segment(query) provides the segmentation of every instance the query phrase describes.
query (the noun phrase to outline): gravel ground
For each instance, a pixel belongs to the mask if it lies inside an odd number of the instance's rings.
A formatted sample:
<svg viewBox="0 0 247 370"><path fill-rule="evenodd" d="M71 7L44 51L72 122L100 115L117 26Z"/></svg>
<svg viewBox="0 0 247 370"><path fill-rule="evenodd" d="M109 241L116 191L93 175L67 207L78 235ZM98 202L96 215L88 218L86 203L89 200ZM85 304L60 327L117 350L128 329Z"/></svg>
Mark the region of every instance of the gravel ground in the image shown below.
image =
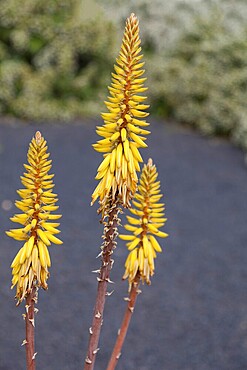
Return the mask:
<svg viewBox="0 0 247 370"><path fill-rule="evenodd" d="M125 370L247 370L247 298L246 294L247 232L247 169L244 164L242 152L223 140L203 138L191 131L166 123L152 122L152 135L148 138L149 148L143 151L144 158L152 157L158 168L166 203L168 222L164 230L171 236L163 242L164 252L156 259L156 271L151 287L143 287L143 292L139 297L118 369ZM21 316L24 311L24 304L15 308L14 291L9 290L11 275L9 265L21 244L5 236L4 231L12 227L9 217L16 211L13 202L17 197L15 190L21 187L19 177L22 173L28 144L35 131L40 128L48 142L53 162L56 188L63 217L61 223L63 246L51 246L52 266L48 292L40 291L36 327L37 368L47 370L82 370L96 290L96 280L91 271L98 268L100 262L94 258L99 252L102 230L96 210L98 206L90 207L90 196L95 184L94 175L101 156L92 150L91 145L97 139L94 128L97 121L86 121L81 124L60 125L26 125L18 122L2 123L0 127L0 281L0 370L25 369L25 352L21 344L24 337L24 323ZM123 241L119 241L112 276L115 292L107 301L99 352L95 370L105 369L125 306L123 299L127 290L127 283L120 281L127 252Z"/></svg>

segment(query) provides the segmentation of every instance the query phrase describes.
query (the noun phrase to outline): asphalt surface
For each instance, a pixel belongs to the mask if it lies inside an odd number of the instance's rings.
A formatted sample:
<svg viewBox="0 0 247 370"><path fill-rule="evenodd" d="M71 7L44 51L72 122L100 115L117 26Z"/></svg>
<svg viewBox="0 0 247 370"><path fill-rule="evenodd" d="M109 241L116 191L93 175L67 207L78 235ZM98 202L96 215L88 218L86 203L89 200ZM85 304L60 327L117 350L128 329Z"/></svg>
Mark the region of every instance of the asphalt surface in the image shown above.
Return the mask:
<svg viewBox="0 0 247 370"><path fill-rule="evenodd" d="M151 122L152 135L148 139L149 148L142 151L145 160L152 157L158 168L166 204L167 226L163 229L171 235L162 242L164 252L156 259L156 272L150 287L144 287L139 298L117 370L247 370L247 297L246 293L247 235L247 169L244 164L243 153L224 140L204 138L193 132L164 122ZM48 370L77 370L83 368L96 289L96 278L90 271L98 268L99 260L94 259L99 251L102 230L96 210L98 206L90 207L90 197L96 183L94 176L101 157L90 146L97 138L95 131L96 120L89 121L65 125L31 125L15 122L2 122L0 126L0 347L0 370L25 370L25 351L21 344L24 337L23 304L15 308L14 291L10 290L11 271L9 265L21 244L7 237L4 231L14 226L9 219L16 211L12 201L19 198L15 191L21 186L19 177L23 171L28 144L36 130L40 129L47 140L53 161L56 188L63 217L61 223L63 246L51 246L52 265L48 292L40 291L36 324L37 369ZM119 241L111 277L114 281L115 292L107 301L98 355L95 370L105 369L125 306L124 298L127 290L127 283L121 281L127 252L123 241Z"/></svg>

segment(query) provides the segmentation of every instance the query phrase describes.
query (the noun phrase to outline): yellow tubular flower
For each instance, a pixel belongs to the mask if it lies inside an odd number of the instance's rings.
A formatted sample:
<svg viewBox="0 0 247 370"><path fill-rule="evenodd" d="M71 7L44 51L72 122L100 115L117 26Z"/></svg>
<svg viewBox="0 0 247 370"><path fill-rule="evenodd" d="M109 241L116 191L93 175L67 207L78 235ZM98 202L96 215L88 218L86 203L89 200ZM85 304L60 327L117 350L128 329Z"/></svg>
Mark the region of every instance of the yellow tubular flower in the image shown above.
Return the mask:
<svg viewBox="0 0 247 370"><path fill-rule="evenodd" d="M97 127L96 133L103 138L93 145L94 149L99 152L104 153L104 159L98 168L96 179L100 181L92 195L92 205L99 196L100 199L101 211L106 208L107 200L120 201L124 207L129 207L131 198L133 197L137 189L137 176L136 171L139 171L139 162L143 162L138 148L148 147L145 142L146 136L150 132L142 127L150 125L143 119L149 115L144 111L150 106L142 104L147 98L139 94L147 90L144 86L145 79L141 77L145 72L142 68L145 63L141 61L143 57L141 52L138 21L137 17L132 13L131 16L127 19L121 49L118 57L114 66L115 71L112 74L112 82L109 88L110 95L107 102L104 102L109 112L101 114L105 124Z"/></svg>
<svg viewBox="0 0 247 370"><path fill-rule="evenodd" d="M127 241L127 247L130 252L127 258L125 265L126 270L123 279L128 278L131 286L138 274L144 283L150 284L150 278L154 273L154 260L156 257L156 252L160 252L162 251L161 247L156 238L157 237L165 238L169 235L159 230L165 223L167 219L164 216L164 203L158 203L162 196L160 193L160 182L156 180L158 175L156 167L150 158L148 162L143 168L140 179L140 183L138 187L138 191L135 196L133 203L136 208L131 208L130 211L133 215L138 217L127 216L128 223L124 226L126 230L131 231L132 234L128 235L119 235L120 238Z"/></svg>
<svg viewBox="0 0 247 370"><path fill-rule="evenodd" d="M31 291L33 286L42 287L47 290L47 280L49 276L48 269L51 265L48 247L51 243L62 244L62 241L54 235L60 232L57 228L60 224L55 221L62 215L50 213L58 208L55 204L57 200L57 194L52 193L54 185L52 179L55 176L48 174L52 161L48 159L50 155L47 151L47 143L42 136L40 132L36 132L35 138L31 141L27 155L28 165L24 164L26 171L20 179L25 188L17 191L22 200L15 202L16 207L23 212L14 215L11 220L22 225L22 227L17 229L12 229L5 234L24 243L11 264L13 278L12 279L12 288L17 284L17 292L16 296L19 304Z"/></svg>

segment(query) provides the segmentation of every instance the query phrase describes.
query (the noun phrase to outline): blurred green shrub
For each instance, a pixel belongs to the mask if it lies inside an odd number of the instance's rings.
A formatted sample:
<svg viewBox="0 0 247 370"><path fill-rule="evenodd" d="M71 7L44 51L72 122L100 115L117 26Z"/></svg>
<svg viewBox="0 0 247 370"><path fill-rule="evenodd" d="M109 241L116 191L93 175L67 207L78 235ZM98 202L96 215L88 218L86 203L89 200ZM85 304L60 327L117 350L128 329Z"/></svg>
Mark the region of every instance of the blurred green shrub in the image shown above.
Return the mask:
<svg viewBox="0 0 247 370"><path fill-rule="evenodd" d="M247 148L247 32L237 35L228 33L218 17L213 17L209 19L197 19L192 29L181 35L174 47L162 57L160 56L158 62L152 58L149 66L152 91L153 108L160 114L173 117L179 121L191 124L200 129L203 133L212 134L230 135L241 145Z"/></svg>
<svg viewBox="0 0 247 370"><path fill-rule="evenodd" d="M168 2L161 0L107 0L103 2L95 0L66 0L52 1L24 0L20 3L16 0L1 0L0 15L0 114L9 114L35 120L56 119L68 120L83 115L98 112L107 93L106 87L109 83L112 63L116 56L117 45L122 35L123 22L132 10L136 12L141 22L141 30L150 88L149 93L153 113L172 118L192 125L207 134L218 134L230 136L242 147L247 148L247 110L246 106L247 90L247 29L246 25L247 9L247 2L242 0L175 0Z"/></svg>
<svg viewBox="0 0 247 370"><path fill-rule="evenodd" d="M114 53L115 33L111 22L107 21L100 12L87 20L81 10L81 1L76 0L56 1L22 0L21 4L18 0L1 0L0 17L0 114L10 114L36 120L51 119L61 119L66 120L84 114L89 114L99 109L98 105L102 100L102 91L104 91L110 77L110 70Z"/></svg>

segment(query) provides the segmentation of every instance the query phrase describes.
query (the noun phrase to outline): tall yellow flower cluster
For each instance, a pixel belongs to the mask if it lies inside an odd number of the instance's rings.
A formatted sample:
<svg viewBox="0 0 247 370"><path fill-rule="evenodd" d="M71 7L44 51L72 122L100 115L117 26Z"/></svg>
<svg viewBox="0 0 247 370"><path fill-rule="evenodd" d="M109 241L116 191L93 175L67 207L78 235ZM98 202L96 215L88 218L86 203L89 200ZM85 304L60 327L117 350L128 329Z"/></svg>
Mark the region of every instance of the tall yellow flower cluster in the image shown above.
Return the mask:
<svg viewBox="0 0 247 370"><path fill-rule="evenodd" d="M61 224L51 221L59 219L62 215L50 213L58 209L55 204L57 200L57 195L53 193L53 189L54 185L52 179L54 175L48 173L51 168L52 161L48 159L50 155L47 151L47 143L42 136L38 131L30 143L27 157L29 165L24 164L26 171L20 179L25 188L17 191L21 199L15 202L16 207L23 212L14 215L11 220L22 225L22 227L17 229L12 229L5 233L9 236L24 243L11 264L13 278L12 279L12 288L17 284L17 292L16 296L19 304L24 299L27 294L31 292L33 286L40 286L47 290L47 280L49 276L48 268L51 264L48 247L51 243L62 244L62 241L55 236L60 231L56 228Z"/></svg>
<svg viewBox="0 0 247 370"><path fill-rule="evenodd" d="M160 193L160 181L156 181L158 175L156 167L150 158L148 162L143 168L140 179L140 183L133 204L136 208L130 208L130 212L136 217L126 216L129 223L124 226L126 230L131 231L132 235L118 235L122 239L128 241L127 246L130 251L125 264L126 269L123 278L124 279L128 278L131 285L134 281L138 274L144 283L150 284L150 276L152 276L155 268L154 264L154 260L156 257L156 252L161 252L162 250L156 238L157 237L165 238L169 235L159 230L165 223L167 219L164 216L164 203L158 203L162 196Z"/></svg>
<svg viewBox="0 0 247 370"><path fill-rule="evenodd" d="M114 67L115 71L112 75L112 82L109 88L110 95L105 103L109 112L101 114L104 121L104 126L97 126L97 134L103 138L93 145L94 149L99 152L105 153L104 158L98 169L96 179L100 181L92 195L92 205L98 197L100 198L101 210L104 209L109 198L114 201L120 201L124 207L129 207L131 199L136 192L138 179L136 172L140 170L139 163L143 161L138 148L148 147L145 142L146 136L150 132L142 128L149 125L144 119L149 114L144 111L150 106L142 104L146 99L146 96L139 95L148 89L144 87L144 82L146 78L141 77L145 72L142 68L145 63L141 61L143 57L141 53L138 19L133 13L132 15L127 19L122 44L117 63Z"/></svg>

